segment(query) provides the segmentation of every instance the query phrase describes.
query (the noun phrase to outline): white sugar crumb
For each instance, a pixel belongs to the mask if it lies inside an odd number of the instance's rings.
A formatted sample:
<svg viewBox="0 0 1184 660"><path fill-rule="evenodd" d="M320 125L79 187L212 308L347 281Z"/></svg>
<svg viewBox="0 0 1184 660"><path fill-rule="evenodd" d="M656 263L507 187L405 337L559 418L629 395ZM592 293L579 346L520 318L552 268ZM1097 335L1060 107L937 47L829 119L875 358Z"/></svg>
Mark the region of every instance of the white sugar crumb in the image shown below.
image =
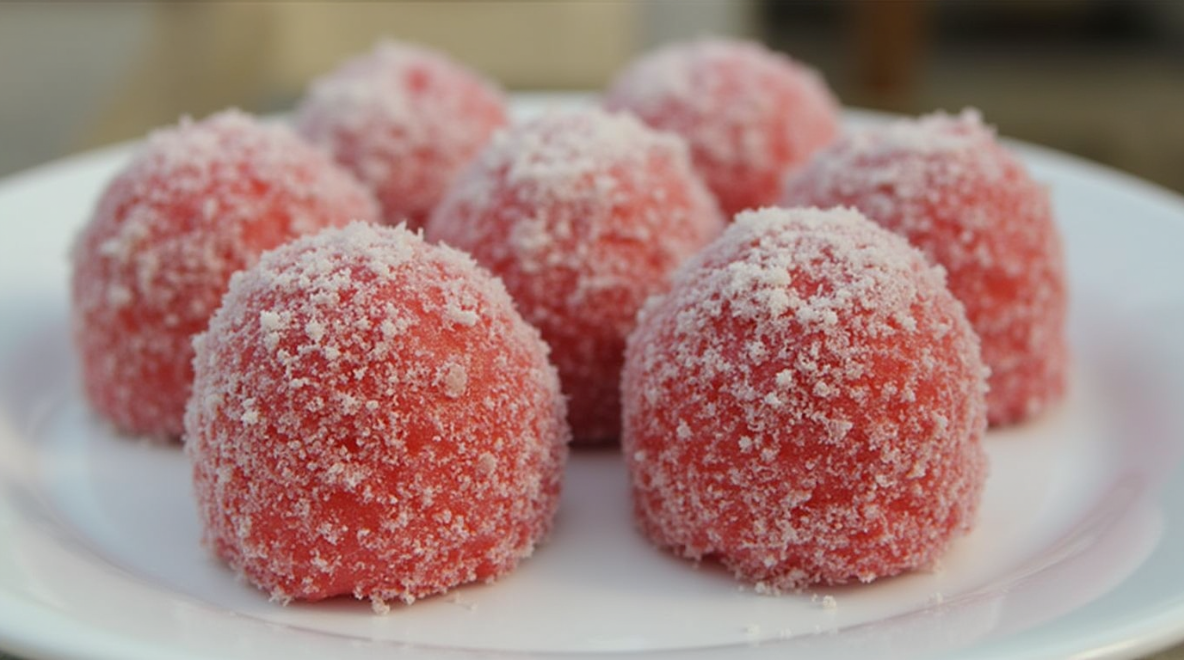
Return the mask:
<svg viewBox="0 0 1184 660"><path fill-rule="evenodd" d="M185 449L194 462L195 488L207 543L260 586L297 599L336 596L344 575L354 582L349 591L384 614L391 603L409 603L471 581L489 581L513 569L548 531L555 508L569 434L557 376L538 333L517 315L503 285L458 251L432 245L405 229L358 223L300 239L264 255L257 265L237 277L198 345L193 403L187 411ZM479 314L480 322L464 326L448 317L458 309Z"/></svg>
<svg viewBox="0 0 1184 660"><path fill-rule="evenodd" d="M478 607L477 603L465 600L458 594L453 594L448 597L447 602L457 605L471 612L476 611Z"/></svg>
<svg viewBox="0 0 1184 660"><path fill-rule="evenodd" d="M628 456L644 452L647 460L630 462L640 526L654 541L688 558L716 557L758 593L772 595L809 586L880 577L923 566L972 523L987 464L980 442L986 426L978 342L938 271L904 241L850 209L769 209L741 213L722 236L678 271L669 292L649 305L628 343L622 385L625 406L622 447ZM683 426L694 431L691 439L679 438ZM859 543L867 552L849 551Z"/></svg>
<svg viewBox="0 0 1184 660"><path fill-rule="evenodd" d="M318 320L309 320L305 325L305 332L310 340L315 343L319 343L324 334L324 327Z"/></svg>
<svg viewBox="0 0 1184 660"><path fill-rule="evenodd" d="M382 616L390 613L391 608L386 601L381 598L375 596L370 598L371 607L374 614Z"/></svg>
<svg viewBox="0 0 1184 660"><path fill-rule="evenodd" d="M475 311L463 309L453 306L449 306L445 312L446 317L452 321L461 325L468 326L472 326L476 324L480 317Z"/></svg>
<svg viewBox="0 0 1184 660"><path fill-rule="evenodd" d="M787 388L791 387L795 381L793 371L789 370L783 370L778 372L776 378L776 383L778 387Z"/></svg>
<svg viewBox="0 0 1184 660"><path fill-rule="evenodd" d="M266 333L275 332L284 328L284 324L281 315L273 311L266 310L259 313L260 325L261 329Z"/></svg>
<svg viewBox="0 0 1184 660"><path fill-rule="evenodd" d="M485 476L489 476L493 475L497 468L498 463L496 457L489 453L482 453L477 462L479 474Z"/></svg>
<svg viewBox="0 0 1184 660"><path fill-rule="evenodd" d="M445 395L451 398L459 398L464 395L468 380L467 373L463 366L455 363L452 363L445 366L442 380L444 387Z"/></svg>
<svg viewBox="0 0 1184 660"><path fill-rule="evenodd" d="M821 605L823 609L831 611L836 610L838 606L837 601L833 596L829 595L825 595L821 600Z"/></svg>

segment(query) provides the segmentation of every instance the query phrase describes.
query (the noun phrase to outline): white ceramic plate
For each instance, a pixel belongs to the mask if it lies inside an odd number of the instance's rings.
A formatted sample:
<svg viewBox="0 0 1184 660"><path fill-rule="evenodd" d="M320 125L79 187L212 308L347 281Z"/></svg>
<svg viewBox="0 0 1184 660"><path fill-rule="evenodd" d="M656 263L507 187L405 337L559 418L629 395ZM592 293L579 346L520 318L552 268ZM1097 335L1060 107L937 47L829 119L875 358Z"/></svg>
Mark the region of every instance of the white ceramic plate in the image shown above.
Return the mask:
<svg viewBox="0 0 1184 660"><path fill-rule="evenodd" d="M1026 426L988 436L992 473L977 530L954 546L939 570L858 586L770 598L742 588L717 567L692 565L650 547L632 528L623 466L613 451L577 451L573 457L555 534L520 570L495 585L469 587L379 616L352 599L282 607L234 577L201 548L185 460L177 446L161 447L113 436L82 402L67 324L67 248L105 182L129 157L129 148L108 149L56 163L0 183L0 649L23 656L119 658L447 658L573 654L602 654L713 658L852 657L1131 657L1184 639L1184 341L1184 200L1129 177L1041 149L1016 145L1037 176L1051 186L1067 245L1073 300L1071 332L1076 362L1070 399L1056 411ZM519 112L536 112L540 99L518 100ZM855 113L852 122L875 120Z"/></svg>

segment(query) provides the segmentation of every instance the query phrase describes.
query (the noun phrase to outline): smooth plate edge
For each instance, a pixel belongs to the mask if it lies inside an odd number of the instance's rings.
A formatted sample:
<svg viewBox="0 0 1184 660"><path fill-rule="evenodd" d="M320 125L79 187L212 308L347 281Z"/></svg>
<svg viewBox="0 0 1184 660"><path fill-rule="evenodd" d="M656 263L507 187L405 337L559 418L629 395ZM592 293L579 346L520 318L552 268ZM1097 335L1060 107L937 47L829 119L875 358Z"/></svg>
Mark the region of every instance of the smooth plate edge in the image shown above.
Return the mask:
<svg viewBox="0 0 1184 660"><path fill-rule="evenodd" d="M1116 627L1093 631L1055 649L1045 646L1043 650L1060 655L1088 652L1089 657L1131 657L1135 654L1154 650L1182 638L1184 632L1178 628L1184 621L1184 595L1149 617L1134 617ZM1020 143L1015 145L1032 165L1031 157L1043 162L1042 166L1067 170L1076 169L1076 176L1087 179L1104 177L1108 183L1135 189L1128 194L1157 198L1159 204L1177 207L1184 205L1183 197L1155 185L1091 162L1050 150ZM0 196L28 181L50 176L61 170L72 170L78 167L103 165L107 158L124 157L111 155L131 148L127 145L119 145L45 165L0 183ZM4 636L4 622L13 620L8 617L10 607L15 607L4 594L0 592L0 636ZM117 639L120 649L115 657L128 657L126 640ZM1010 657L1028 657L1020 649L1009 649ZM70 651L59 646L45 650L51 654ZM54 624L50 619L45 630L52 631ZM103 638L102 631L96 631L96 637ZM93 655L94 647L84 650ZM1177 468L1175 478L1183 476ZM1037 631L1047 626L1037 626ZM980 657L973 653L968 657Z"/></svg>

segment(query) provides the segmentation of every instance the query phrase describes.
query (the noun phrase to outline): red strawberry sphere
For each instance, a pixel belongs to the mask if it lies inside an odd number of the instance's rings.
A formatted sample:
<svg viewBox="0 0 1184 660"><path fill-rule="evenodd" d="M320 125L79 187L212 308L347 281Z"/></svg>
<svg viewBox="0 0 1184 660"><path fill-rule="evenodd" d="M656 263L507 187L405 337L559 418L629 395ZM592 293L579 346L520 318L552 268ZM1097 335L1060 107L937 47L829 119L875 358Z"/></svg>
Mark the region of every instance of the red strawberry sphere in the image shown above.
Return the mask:
<svg viewBox="0 0 1184 660"><path fill-rule="evenodd" d="M357 224L303 238L264 255L256 266L235 276L207 332L197 337L194 392L184 420L205 542L230 565L275 598L315 600L345 594L371 599L378 610L394 598L408 603L471 581L490 581L510 571L546 533L556 507L569 432L557 376L537 331L521 320L501 283L456 250L429 245L406 229Z"/></svg>
<svg viewBox="0 0 1184 660"><path fill-rule="evenodd" d="M832 141L838 132L838 105L819 74L783 55L752 42L707 39L663 47L639 59L616 78L603 101L607 109L631 111L652 127L674 132L688 140L695 166L729 218L740 210L777 203L786 176L805 162L817 150Z"/></svg>
<svg viewBox="0 0 1184 660"><path fill-rule="evenodd" d="M467 164L497 129L507 123L507 108L502 94L494 84L440 52L397 42L382 42L370 53L355 58L314 82L296 111L298 130L311 141L325 148L375 193L381 205L386 224L405 222L413 229L422 225L457 173Z"/></svg>
<svg viewBox="0 0 1184 660"><path fill-rule="evenodd" d="M160 438L179 436L192 377L191 336L205 328L233 273L253 263L262 252L299 235L358 219L377 222L379 209L370 194L346 172L284 127L264 125L239 111L227 111L196 123L185 120L177 127L156 132L129 165L108 185L73 250L72 290L74 339L81 356L84 391L93 408L123 432Z"/></svg>
<svg viewBox="0 0 1184 660"><path fill-rule="evenodd" d="M790 206L853 206L884 227L902 235L947 271L951 292L963 302L972 325L981 338L984 362L991 368L988 417L993 426L1018 422L1032 417L1064 397L1069 362L1066 336L1067 294L1061 243L1046 188L1033 180L1017 158L1001 146L974 110L955 116L936 114L916 120L904 120L849 135L823 152L788 184L783 203Z"/></svg>
<svg viewBox="0 0 1184 660"><path fill-rule="evenodd" d="M657 543L691 558L715 558L763 592L875 579L928 565L972 525L985 479L985 372L976 338L959 303L946 289L942 273L906 242L850 210L767 209L740 214L724 235L678 271L669 293L646 304L628 344L622 381L624 413L623 446L632 478L635 506L642 528Z"/></svg>
<svg viewBox="0 0 1184 660"><path fill-rule="evenodd" d="M577 442L616 440L620 422L618 385L626 335L634 328L634 316L649 295L664 290L674 268L717 235L725 225L713 199L693 172L683 143L675 136L650 130L630 116L591 111L549 114L499 136L457 182L426 228L427 237L467 251L502 279L527 320L536 325L549 345L570 403L570 419Z"/></svg>

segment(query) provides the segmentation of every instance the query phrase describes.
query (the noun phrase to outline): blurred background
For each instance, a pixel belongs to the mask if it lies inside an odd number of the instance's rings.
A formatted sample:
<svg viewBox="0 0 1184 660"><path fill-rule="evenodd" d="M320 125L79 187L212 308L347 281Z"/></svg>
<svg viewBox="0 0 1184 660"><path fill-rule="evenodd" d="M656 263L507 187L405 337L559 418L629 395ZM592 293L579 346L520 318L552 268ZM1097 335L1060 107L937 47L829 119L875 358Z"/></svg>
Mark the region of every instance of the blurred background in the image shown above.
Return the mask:
<svg viewBox="0 0 1184 660"><path fill-rule="evenodd" d="M0 176L86 148L140 136L151 127L174 122L183 113L199 117L231 105L262 113L289 109L310 79L386 35L442 48L515 90L598 90L636 54L666 41L710 34L756 38L819 68L845 104L909 113L977 106L1003 134L1074 152L1184 192L1184 2L1176 0L796 0L693 0L510 2L475 0L424 2L198 2L192 3L0 2Z"/></svg>

